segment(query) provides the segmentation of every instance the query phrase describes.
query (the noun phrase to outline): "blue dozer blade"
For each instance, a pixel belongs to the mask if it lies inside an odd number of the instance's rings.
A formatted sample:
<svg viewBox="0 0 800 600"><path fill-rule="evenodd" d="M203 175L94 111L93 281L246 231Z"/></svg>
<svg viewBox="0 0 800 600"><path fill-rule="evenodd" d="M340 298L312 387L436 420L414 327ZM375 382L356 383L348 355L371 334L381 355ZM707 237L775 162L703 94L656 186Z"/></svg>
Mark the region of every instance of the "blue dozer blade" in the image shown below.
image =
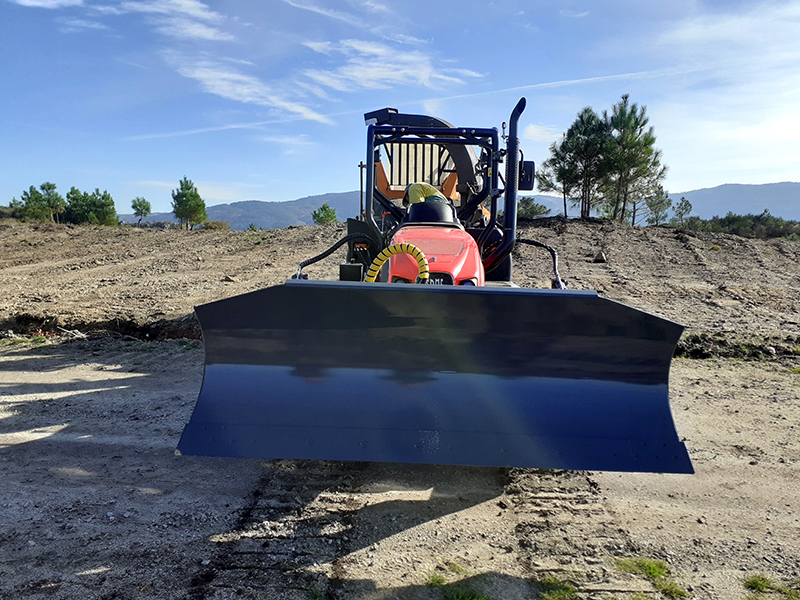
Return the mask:
<svg viewBox="0 0 800 600"><path fill-rule="evenodd" d="M205 342L205 375L197 404L177 448L185 455L366 461L593 470L693 473L689 456L674 427L668 396L668 374L673 353L683 326L585 291L490 288L293 280L281 285L196 307Z"/></svg>

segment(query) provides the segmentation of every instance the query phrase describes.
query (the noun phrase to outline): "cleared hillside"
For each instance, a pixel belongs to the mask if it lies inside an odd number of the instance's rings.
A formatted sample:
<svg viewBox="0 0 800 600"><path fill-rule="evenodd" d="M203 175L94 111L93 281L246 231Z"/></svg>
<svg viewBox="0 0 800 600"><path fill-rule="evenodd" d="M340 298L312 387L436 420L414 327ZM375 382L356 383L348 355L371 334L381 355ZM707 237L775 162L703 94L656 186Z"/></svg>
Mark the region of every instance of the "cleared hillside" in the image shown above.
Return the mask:
<svg viewBox="0 0 800 600"><path fill-rule="evenodd" d="M19 225L0 229L0 328L24 331L69 329L118 331L138 336L198 335L193 318L193 306L283 282L296 271L298 263L325 250L344 235L343 224L322 227L303 226L255 232L167 231L149 229ZM800 334L800 243L781 240L752 240L724 234L695 234L667 228L634 228L602 221L590 222L544 219L521 224L519 237L537 239L553 246L559 253L561 274L573 289L589 289L611 298L683 323L692 332L794 340ZM522 245L514 255L514 282L523 287L548 287L552 269L548 253ZM342 249L327 259L306 269L310 278L335 279L346 251ZM608 262L594 262L601 251Z"/></svg>

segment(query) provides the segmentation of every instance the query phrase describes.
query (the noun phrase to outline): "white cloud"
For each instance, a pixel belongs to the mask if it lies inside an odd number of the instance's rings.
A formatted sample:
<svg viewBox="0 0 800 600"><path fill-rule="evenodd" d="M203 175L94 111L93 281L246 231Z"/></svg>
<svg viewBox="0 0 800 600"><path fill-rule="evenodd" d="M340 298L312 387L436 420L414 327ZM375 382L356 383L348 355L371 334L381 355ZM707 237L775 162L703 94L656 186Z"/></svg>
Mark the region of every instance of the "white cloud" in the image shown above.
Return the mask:
<svg viewBox="0 0 800 600"><path fill-rule="evenodd" d="M152 180L142 180L134 182L135 185L143 187L153 187L161 189L174 189L178 186L173 182L162 181Z"/></svg>
<svg viewBox="0 0 800 600"><path fill-rule="evenodd" d="M313 42L309 41L307 42L303 42L302 44L307 47L318 53L327 54L332 54L334 47L331 42Z"/></svg>
<svg viewBox="0 0 800 600"><path fill-rule="evenodd" d="M479 74L466 70L444 69L436 67L431 56L419 50L404 51L378 42L352 39L342 41L337 44L325 43L306 43L314 51L328 55L340 55L345 57L344 64L331 69L308 69L302 73L318 85L343 92L361 89L385 89L395 85L422 85L426 87L435 88L445 84L458 84L465 83L463 77L474 77Z"/></svg>
<svg viewBox="0 0 800 600"><path fill-rule="evenodd" d="M484 75L480 73L468 69L458 68L449 68L447 69L442 69L443 72L450 73L464 77L479 78L484 77Z"/></svg>
<svg viewBox="0 0 800 600"><path fill-rule="evenodd" d="M331 123L329 119L297 101L288 98L282 93L255 77L242 73L231 66L212 60L191 60L175 53L167 53L166 58L182 76L198 81L206 92L228 99L240 102L270 107L300 118L325 123Z"/></svg>
<svg viewBox="0 0 800 600"><path fill-rule="evenodd" d="M295 80L292 83L297 89L317 97L324 100L332 100L331 96L321 87L310 82Z"/></svg>
<svg viewBox="0 0 800 600"><path fill-rule="evenodd" d="M417 45L428 44L429 42L413 36L401 33L395 32L389 32L385 33L386 40L395 41L403 44L412 45Z"/></svg>
<svg viewBox="0 0 800 600"><path fill-rule="evenodd" d="M296 0L282 0L287 4L296 8L312 12L329 18L341 21L353 26L361 28L367 27L367 24L360 18L352 14L323 7L311 2L303 2Z"/></svg>
<svg viewBox="0 0 800 600"><path fill-rule="evenodd" d="M634 72L583 78L534 83L507 88L496 89L480 92L462 94L438 98L438 100L449 100L478 97L521 91L541 89L555 89L564 87L620 81L628 81L665 78L691 71L685 71L662 69Z"/></svg>
<svg viewBox="0 0 800 600"><path fill-rule="evenodd" d="M62 32L76 32L90 30L105 30L109 28L100 22L81 19L57 19L63 26L61 29Z"/></svg>
<svg viewBox="0 0 800 600"><path fill-rule="evenodd" d="M120 8L125 11L132 12L158 14L171 16L172 15L183 15L189 17L206 21L218 21L222 19L222 15L212 10L205 4L196 0L147 0L143 1L128 1L120 3Z"/></svg>
<svg viewBox="0 0 800 600"><path fill-rule="evenodd" d="M104 5L92 5L87 8L96 13L104 14L109 15L121 15L127 12L116 6Z"/></svg>
<svg viewBox="0 0 800 600"><path fill-rule="evenodd" d="M378 13L390 13L391 11L386 5L370 0L366 0L361 3L363 7L367 10L371 12Z"/></svg>
<svg viewBox="0 0 800 600"><path fill-rule="evenodd" d="M79 6L83 6L83 0L14 0L17 4L22 6L39 8L54 9L65 7Z"/></svg>
<svg viewBox="0 0 800 600"><path fill-rule="evenodd" d="M178 16L174 16L161 20L157 26L157 30L165 35L181 39L194 40L223 41L230 41L235 40L233 36L214 27L186 18Z"/></svg>
<svg viewBox="0 0 800 600"><path fill-rule="evenodd" d="M564 9L560 11L560 15L564 17L571 18L583 18L589 16L589 11L584 11L580 12L568 9Z"/></svg>
<svg viewBox="0 0 800 600"><path fill-rule="evenodd" d="M319 145L307 139L307 136L303 135L297 136L278 136L270 135L259 138L262 141L275 144L281 147L284 154L299 154L302 150Z"/></svg>
<svg viewBox="0 0 800 600"><path fill-rule="evenodd" d="M560 132L557 128L550 126L532 124L528 124L524 129L522 137L528 140L540 142L553 142Z"/></svg>

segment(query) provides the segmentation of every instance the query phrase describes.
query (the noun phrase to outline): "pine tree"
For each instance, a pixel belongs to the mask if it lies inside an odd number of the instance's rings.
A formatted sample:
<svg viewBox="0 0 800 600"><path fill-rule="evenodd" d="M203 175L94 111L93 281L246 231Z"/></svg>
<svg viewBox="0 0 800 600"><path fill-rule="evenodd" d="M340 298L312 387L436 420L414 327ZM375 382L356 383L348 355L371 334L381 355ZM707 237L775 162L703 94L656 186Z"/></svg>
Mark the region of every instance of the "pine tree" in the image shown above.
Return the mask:
<svg viewBox="0 0 800 600"><path fill-rule="evenodd" d="M180 182L178 190L172 190L172 202L173 212L175 216L179 221L181 226L190 229L199 224L203 223L207 218L205 203L199 194L196 187L193 182L185 176Z"/></svg>
<svg viewBox="0 0 800 600"><path fill-rule="evenodd" d="M315 224L319 225L323 225L336 222L338 221L335 211L336 210L332 208L325 202L320 208L312 212L312 219Z"/></svg>
<svg viewBox="0 0 800 600"><path fill-rule="evenodd" d="M149 202L143 197L136 197L131 201L131 205L133 212L134 216L138 217L137 227L139 227L142 219L146 217L151 214L151 206Z"/></svg>
<svg viewBox="0 0 800 600"><path fill-rule="evenodd" d="M609 147L608 154L609 167L603 189L607 200L613 206L612 219L625 220L628 206L631 202L638 202L657 194L658 187L666 176L667 167L660 164L661 151L654 147L656 137L652 126L648 127L649 119L646 114L646 107L629 102L629 94L624 94L619 102L613 106L610 115L604 111L603 117L613 142Z"/></svg>

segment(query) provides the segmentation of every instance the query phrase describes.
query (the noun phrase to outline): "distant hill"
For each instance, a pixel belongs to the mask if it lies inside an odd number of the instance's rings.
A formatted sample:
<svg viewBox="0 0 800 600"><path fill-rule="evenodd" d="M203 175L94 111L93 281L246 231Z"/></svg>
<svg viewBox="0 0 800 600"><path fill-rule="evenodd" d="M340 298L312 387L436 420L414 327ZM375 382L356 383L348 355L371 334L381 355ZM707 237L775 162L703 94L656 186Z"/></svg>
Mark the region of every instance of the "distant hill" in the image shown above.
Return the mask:
<svg viewBox="0 0 800 600"><path fill-rule="evenodd" d="M332 193L306 197L292 201L280 202L269 202L252 200L208 206L206 210L209 220L227 220L235 231L248 229L251 224L264 229L282 228L291 225L304 225L312 223L311 213L326 203L335 210L339 220L343 221L348 217L355 217L359 211L359 191ZM142 222L153 222L157 221L178 222L170 211L169 213L153 213ZM136 223L139 219L130 214L119 214L120 221Z"/></svg>
<svg viewBox="0 0 800 600"><path fill-rule="evenodd" d="M800 221L800 183L792 182L753 185L747 184L724 184L716 187L669 194L674 206L684 196L692 205L692 214L707 220L715 216L724 217L729 211L740 215L751 214L760 214L766 209L774 216L789 220ZM563 213L563 200L559 197L544 195L535 195L536 201L550 208L552 216ZM579 210L568 204L568 212L571 217L577 216Z"/></svg>
<svg viewBox="0 0 800 600"><path fill-rule="evenodd" d="M677 203L684 196L692 205L693 209L691 214L706 219L716 216L724 217L729 211L738 214L760 214L766 209L774 216L789 220L800 221L800 182L784 182L757 185L741 184L725 184L711 188L707 188L678 193L670 193L673 203Z"/></svg>
<svg viewBox="0 0 800 600"><path fill-rule="evenodd" d="M773 216L800 222L800 183L784 182L758 185L738 184L724 184L716 187L669 194L675 205L683 196L691 202L693 209L691 214L706 219L716 216L725 216L729 211L739 214L760 214L767 208ZM311 196L284 202L267 202L253 200L207 206L208 219L228 221L234 230L246 230L251 224L264 229L282 228L291 225L303 225L312 223L311 213L325 203L335 210L340 222L359 213L359 191L352 191ZM563 213L563 202L560 197L536 194L536 201L550 208L553 216ZM171 213L154 213L143 221L149 222L156 221L177 222ZM118 215L121 221L135 223L138 219L131 214ZM577 216L579 209L569 206L568 212L571 217Z"/></svg>

